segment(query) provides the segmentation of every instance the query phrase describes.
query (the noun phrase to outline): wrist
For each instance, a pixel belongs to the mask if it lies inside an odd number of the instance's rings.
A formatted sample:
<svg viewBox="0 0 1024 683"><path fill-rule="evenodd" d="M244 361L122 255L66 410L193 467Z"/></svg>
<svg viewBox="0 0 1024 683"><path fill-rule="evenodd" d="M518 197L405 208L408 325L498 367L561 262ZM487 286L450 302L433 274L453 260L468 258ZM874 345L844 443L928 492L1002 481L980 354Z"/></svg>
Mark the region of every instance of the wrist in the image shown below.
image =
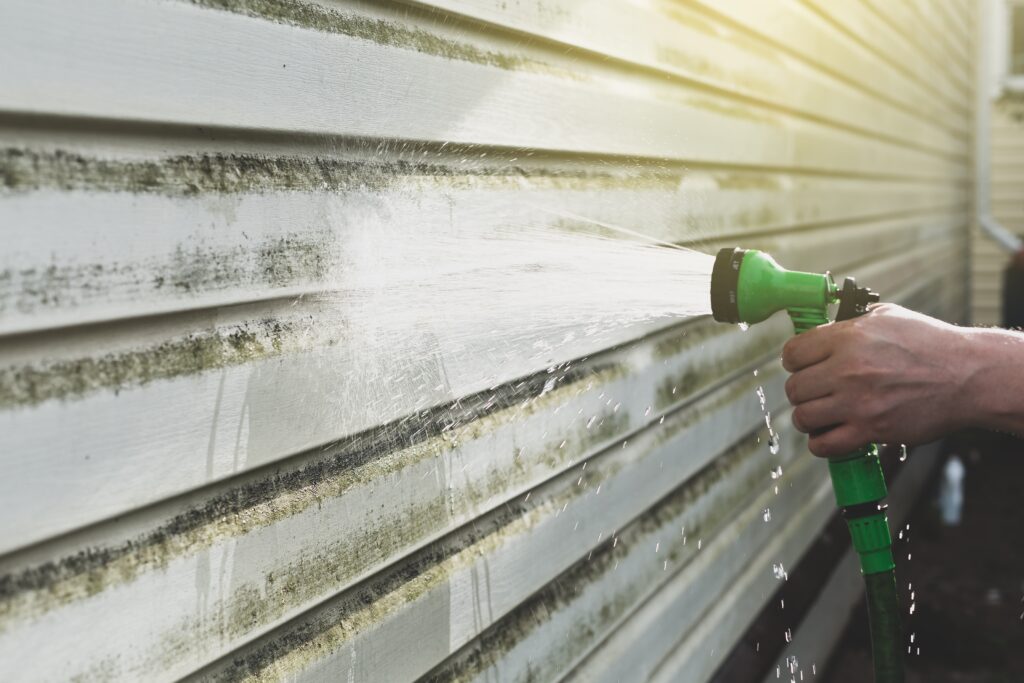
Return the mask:
<svg viewBox="0 0 1024 683"><path fill-rule="evenodd" d="M1024 335L1003 330L977 328L964 331L964 347L957 355L959 359L954 361L961 365L961 402L964 426L973 426L998 430L1019 432L1024 422L1024 401L1021 393L1024 389L1024 379L1020 369L1024 367Z"/></svg>

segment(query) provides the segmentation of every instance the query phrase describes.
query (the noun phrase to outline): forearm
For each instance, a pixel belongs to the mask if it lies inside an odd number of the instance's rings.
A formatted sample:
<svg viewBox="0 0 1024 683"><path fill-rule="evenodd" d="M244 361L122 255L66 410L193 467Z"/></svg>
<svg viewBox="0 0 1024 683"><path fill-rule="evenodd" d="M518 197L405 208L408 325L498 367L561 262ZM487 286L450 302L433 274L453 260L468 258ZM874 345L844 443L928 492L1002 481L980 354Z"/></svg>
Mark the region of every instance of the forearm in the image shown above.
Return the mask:
<svg viewBox="0 0 1024 683"><path fill-rule="evenodd" d="M1024 333L993 329L965 330L967 344L966 357L962 360L967 370L964 383L964 408L970 421L974 426L1019 434L1024 434Z"/></svg>

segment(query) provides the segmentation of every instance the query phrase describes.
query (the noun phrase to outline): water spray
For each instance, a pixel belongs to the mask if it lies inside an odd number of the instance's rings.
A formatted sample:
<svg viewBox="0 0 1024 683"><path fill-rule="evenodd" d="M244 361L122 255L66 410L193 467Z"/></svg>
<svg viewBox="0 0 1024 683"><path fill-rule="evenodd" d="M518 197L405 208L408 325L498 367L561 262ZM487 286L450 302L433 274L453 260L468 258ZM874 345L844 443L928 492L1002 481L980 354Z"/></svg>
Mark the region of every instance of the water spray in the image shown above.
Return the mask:
<svg viewBox="0 0 1024 683"><path fill-rule="evenodd" d="M868 444L851 453L829 459L828 466L837 505L847 523L865 581L876 683L901 683L904 679L900 648L901 638L891 536L885 511L886 486L876 445ZM846 278L842 288L838 287L829 273L820 274L785 270L768 255L760 251L727 248L719 251L714 264L711 285L711 306L714 319L726 323L753 324L763 321L778 311L787 310L797 335L829 322L828 307L838 302L837 322L864 314L870 304L878 301L878 295L867 288L859 287L853 278Z"/></svg>

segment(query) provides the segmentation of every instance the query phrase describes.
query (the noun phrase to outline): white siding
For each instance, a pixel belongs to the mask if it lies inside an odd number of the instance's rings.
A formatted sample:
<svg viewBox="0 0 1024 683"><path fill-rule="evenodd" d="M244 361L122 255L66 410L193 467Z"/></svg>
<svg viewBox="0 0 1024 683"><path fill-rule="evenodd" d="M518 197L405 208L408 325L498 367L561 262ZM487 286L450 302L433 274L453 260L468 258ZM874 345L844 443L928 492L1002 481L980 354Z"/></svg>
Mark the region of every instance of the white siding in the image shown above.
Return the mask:
<svg viewBox="0 0 1024 683"><path fill-rule="evenodd" d="M1011 93L1003 96L992 105L991 117L990 198L991 214L999 223L1013 233L1024 234L1024 104L1019 97ZM1006 250L976 228L972 240L972 289L971 293L972 321L980 325L1001 325L1002 319L1003 275L1010 258Z"/></svg>
<svg viewBox="0 0 1024 683"><path fill-rule="evenodd" d="M890 299L957 321L965 315L975 6L967 0L917 1L722 0L664 3L483 0L364 4L342 0L9 0L0 7L0 495L0 680L412 680L615 679L609 657L640 678L701 681L711 674L764 602L773 560L795 564L832 509L826 471L787 422L778 349L791 330L783 316L745 332L699 319L562 345L545 358L523 351L494 368L485 338L453 350L420 333L384 350L359 330L337 329L327 291L343 297L347 252L362 234L384 234L395 240L498 231L510 222L584 230L555 211L581 214L708 251L734 244L767 249L788 267L854 274ZM775 492L757 386L763 386L783 439L781 493ZM411 370L385 386L379 381L396 362ZM530 323L511 319L499 332L510 336ZM558 388L544 391L553 365L560 365Z"/></svg>

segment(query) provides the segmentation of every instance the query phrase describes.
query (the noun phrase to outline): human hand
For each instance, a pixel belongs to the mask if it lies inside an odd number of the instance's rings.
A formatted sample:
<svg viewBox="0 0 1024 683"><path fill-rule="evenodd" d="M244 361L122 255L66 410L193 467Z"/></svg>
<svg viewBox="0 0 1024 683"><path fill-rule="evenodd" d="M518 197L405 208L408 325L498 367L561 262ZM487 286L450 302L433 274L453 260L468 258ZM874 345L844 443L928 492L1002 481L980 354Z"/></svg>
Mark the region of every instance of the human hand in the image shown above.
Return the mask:
<svg viewBox="0 0 1024 683"><path fill-rule="evenodd" d="M793 422L798 430L810 434L809 447L814 454L825 457L841 455L873 442L915 445L928 442L969 424L971 412L961 391L972 374L967 334L960 328L895 305L875 305L868 314L851 320L829 324L792 338L783 349L783 366L792 373L786 384L786 394L794 407Z"/></svg>

